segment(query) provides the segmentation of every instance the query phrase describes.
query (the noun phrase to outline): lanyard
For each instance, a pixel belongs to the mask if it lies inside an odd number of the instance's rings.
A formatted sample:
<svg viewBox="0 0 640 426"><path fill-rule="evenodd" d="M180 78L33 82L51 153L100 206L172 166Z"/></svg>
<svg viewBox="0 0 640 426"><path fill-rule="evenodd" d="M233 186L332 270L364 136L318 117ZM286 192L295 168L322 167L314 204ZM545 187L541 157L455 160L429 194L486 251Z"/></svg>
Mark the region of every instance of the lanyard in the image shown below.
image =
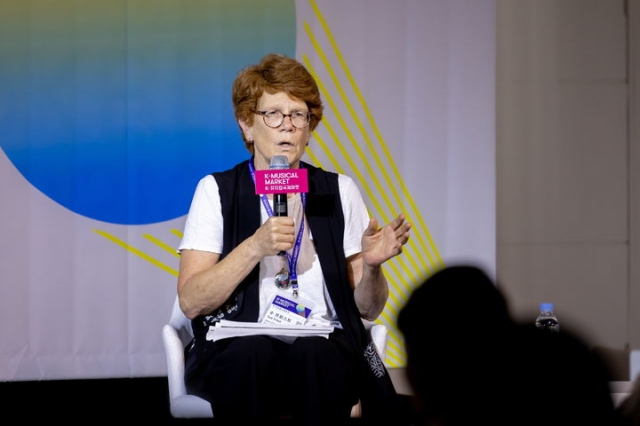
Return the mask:
<svg viewBox="0 0 640 426"><path fill-rule="evenodd" d="M294 297L298 296L297 265L304 228L304 214L306 203L306 194L301 191L302 213L302 217L299 230L294 245L291 256L288 252L285 252L287 258L289 269L289 277ZM273 215L273 210L266 194L261 194L261 200L270 218ZM249 162L249 168L252 179L255 186L255 169L253 163L253 157Z"/></svg>

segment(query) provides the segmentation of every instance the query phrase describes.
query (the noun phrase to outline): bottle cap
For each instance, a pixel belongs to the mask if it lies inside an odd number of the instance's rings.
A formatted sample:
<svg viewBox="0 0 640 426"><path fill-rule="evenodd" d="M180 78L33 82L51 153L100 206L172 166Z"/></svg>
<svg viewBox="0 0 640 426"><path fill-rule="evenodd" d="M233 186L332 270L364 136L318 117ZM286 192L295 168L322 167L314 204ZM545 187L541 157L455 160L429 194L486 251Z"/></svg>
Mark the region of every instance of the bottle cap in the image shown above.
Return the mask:
<svg viewBox="0 0 640 426"><path fill-rule="evenodd" d="M553 303L541 303L540 306L540 310L543 311L553 311Z"/></svg>

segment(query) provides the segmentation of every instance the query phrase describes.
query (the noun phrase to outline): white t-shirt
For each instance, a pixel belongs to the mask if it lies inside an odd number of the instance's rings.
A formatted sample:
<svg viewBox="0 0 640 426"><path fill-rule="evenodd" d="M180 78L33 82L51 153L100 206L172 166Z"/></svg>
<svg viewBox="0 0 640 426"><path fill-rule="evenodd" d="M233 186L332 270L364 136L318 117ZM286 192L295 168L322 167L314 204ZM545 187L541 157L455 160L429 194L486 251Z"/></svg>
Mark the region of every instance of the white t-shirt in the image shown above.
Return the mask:
<svg viewBox="0 0 640 426"><path fill-rule="evenodd" d="M217 182L211 174L200 179L195 191L185 225L184 235L177 251L191 249L221 254L223 245L223 222ZM298 276L299 294L298 300L306 306L312 309L306 324L331 325L335 327L341 327L328 293L317 254L314 247L312 233L305 218L304 223L304 233L296 268ZM361 252L361 236L369 223L369 216L365 203L355 182L348 176L339 174L339 189L345 221L344 250L346 257ZM285 257L276 255L263 258L260 262L260 317L261 321L276 294L280 294L289 299L293 299L292 290L279 290L275 284L274 277L286 263ZM295 219L297 236L302 216L301 198L299 193L288 199L288 213ZM261 202L261 224L268 220L268 214Z"/></svg>

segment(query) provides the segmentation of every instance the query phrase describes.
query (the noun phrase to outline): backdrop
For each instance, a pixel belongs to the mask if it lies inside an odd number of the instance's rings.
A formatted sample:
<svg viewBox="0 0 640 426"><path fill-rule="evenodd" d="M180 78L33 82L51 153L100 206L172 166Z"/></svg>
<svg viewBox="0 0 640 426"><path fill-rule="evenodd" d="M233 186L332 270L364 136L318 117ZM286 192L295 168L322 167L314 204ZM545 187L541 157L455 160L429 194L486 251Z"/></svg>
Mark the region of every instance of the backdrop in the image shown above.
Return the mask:
<svg viewBox="0 0 640 426"><path fill-rule="evenodd" d="M372 214L385 223L402 211L414 225L412 237L402 255L385 264L392 295L379 321L391 328L387 366L402 367L405 361L402 339L395 326L395 317L413 288L436 268L449 263L472 262L494 274L495 248L494 110L495 0L276 0L262 1L248 0L1 0L0 5L0 309L0 380L158 376L166 373L160 328L167 322L176 293L178 258L176 250L196 183L205 174L228 167L248 157L233 117L229 89L238 70L272 51L294 56L305 64L318 81L326 107L325 119L314 133L306 160L324 168L351 175L361 188Z"/></svg>

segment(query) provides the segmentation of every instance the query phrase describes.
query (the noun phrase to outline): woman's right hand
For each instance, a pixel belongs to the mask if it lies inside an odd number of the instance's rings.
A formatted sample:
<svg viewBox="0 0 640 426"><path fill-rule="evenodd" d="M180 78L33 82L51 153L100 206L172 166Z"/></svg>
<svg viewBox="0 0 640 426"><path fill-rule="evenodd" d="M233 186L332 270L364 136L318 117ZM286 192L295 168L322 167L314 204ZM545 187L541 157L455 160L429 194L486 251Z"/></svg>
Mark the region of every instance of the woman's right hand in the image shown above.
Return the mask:
<svg viewBox="0 0 640 426"><path fill-rule="evenodd" d="M258 247L258 250L265 256L275 255L283 251L290 250L293 246L295 239L294 230L294 222L293 218L286 216L272 216L260 226L254 234L254 240Z"/></svg>

